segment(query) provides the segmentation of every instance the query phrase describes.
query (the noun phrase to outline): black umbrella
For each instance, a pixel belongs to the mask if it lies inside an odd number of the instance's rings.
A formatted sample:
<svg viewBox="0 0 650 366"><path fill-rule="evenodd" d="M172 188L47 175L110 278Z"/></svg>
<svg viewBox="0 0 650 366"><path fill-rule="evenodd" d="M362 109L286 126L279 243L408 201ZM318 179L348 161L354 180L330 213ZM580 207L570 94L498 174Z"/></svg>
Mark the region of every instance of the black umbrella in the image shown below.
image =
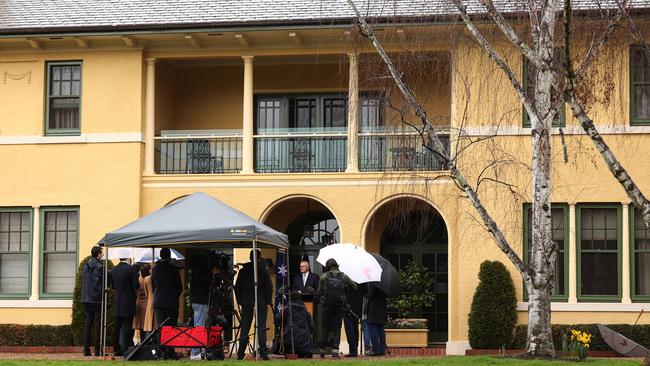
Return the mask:
<svg viewBox="0 0 650 366"><path fill-rule="evenodd" d="M369 283L372 284L382 291L388 296L391 297L398 296L401 292L401 287L398 270L386 259L380 255L375 253L369 253L377 260L379 264L382 269L381 278L381 282L373 282Z"/></svg>

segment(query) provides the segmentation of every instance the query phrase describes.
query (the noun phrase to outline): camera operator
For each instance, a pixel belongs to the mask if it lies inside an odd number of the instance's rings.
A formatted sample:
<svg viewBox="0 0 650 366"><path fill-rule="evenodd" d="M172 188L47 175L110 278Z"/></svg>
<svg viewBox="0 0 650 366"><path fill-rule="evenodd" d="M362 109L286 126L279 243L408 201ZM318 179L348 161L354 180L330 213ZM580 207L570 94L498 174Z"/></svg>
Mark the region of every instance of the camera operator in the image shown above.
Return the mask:
<svg viewBox="0 0 650 366"><path fill-rule="evenodd" d="M189 258L188 264L190 271L190 300L192 305L194 326L205 326L208 315L208 298L210 287L211 275L206 257L206 252L196 254ZM201 348L192 348L190 359L197 360L201 359Z"/></svg>
<svg viewBox="0 0 650 366"><path fill-rule="evenodd" d="M240 360L244 359L245 351L249 341L249 334L252 323L255 304L254 268L253 263L255 251L251 250L250 255L250 262L244 264L238 275L235 287L235 292L237 299L242 308L241 331L237 358ZM268 360L268 351L266 345L266 328L267 306L271 306L273 291L271 280L262 262L261 252L258 249L256 254L257 258L258 279L257 290L257 329L254 331L257 333L260 355L263 360Z"/></svg>

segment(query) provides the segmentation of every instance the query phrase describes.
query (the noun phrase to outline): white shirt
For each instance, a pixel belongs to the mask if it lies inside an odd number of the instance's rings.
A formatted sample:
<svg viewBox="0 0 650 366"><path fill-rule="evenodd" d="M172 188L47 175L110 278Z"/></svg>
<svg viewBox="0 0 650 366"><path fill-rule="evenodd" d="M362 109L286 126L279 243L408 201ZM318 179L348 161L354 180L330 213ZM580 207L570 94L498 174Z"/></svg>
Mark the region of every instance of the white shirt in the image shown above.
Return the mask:
<svg viewBox="0 0 650 366"><path fill-rule="evenodd" d="M303 286L306 286L306 282L308 277L309 272L304 273L302 274L303 280Z"/></svg>

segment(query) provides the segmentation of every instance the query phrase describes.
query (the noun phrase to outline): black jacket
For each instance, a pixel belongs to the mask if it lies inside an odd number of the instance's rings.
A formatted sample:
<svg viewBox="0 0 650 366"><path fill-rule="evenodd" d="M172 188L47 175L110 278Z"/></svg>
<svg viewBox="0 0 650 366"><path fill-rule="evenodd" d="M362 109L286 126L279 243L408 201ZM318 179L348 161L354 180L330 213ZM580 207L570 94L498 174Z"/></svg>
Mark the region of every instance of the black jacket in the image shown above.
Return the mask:
<svg viewBox="0 0 650 366"><path fill-rule="evenodd" d="M314 325L313 320L302 301L297 301L291 303L291 319L288 306L283 311L282 315L284 322L284 340L285 350L291 350L291 329L289 320L292 319L293 325L293 339L295 350L293 353L302 354L311 353L312 349L312 337L314 330Z"/></svg>
<svg viewBox="0 0 650 366"><path fill-rule="evenodd" d="M309 272L307 279L306 284L303 284L302 273L299 274L294 277L292 283L292 289L298 291L302 293L307 293L304 288L311 287L311 292L314 293L318 290L319 278L316 274Z"/></svg>
<svg viewBox="0 0 650 366"><path fill-rule="evenodd" d="M164 261L162 260L157 262L152 271L152 286L154 294L154 301L153 305L154 309L171 309L178 308L179 304L179 297L182 292L182 284L179 270L181 269L168 261Z"/></svg>
<svg viewBox="0 0 650 366"><path fill-rule="evenodd" d="M132 266L125 262L121 262L110 271L109 276L109 281L111 288L115 289L115 308L117 317L131 317L135 316L136 310L136 294L135 290L139 287L138 273L134 270Z"/></svg>
<svg viewBox="0 0 650 366"><path fill-rule="evenodd" d="M199 258L193 258L189 264L191 272L190 277L190 300L192 304L208 304L209 297L210 285L212 274L208 267L207 261Z"/></svg>
<svg viewBox="0 0 650 366"><path fill-rule="evenodd" d="M100 261L96 257L91 257L84 265L82 272L82 296L81 303L101 303L103 280L103 267Z"/></svg>
<svg viewBox="0 0 650 366"><path fill-rule="evenodd" d="M244 264L238 274L235 289L237 301L240 305L247 305L252 306L255 304L254 279L253 262L249 262ZM263 265L259 263L258 268L258 306L271 305L272 303L273 287L269 276Z"/></svg>
<svg viewBox="0 0 650 366"><path fill-rule="evenodd" d="M368 284L368 290L366 296L368 300L367 309L367 323L386 324L387 312L386 297L385 293L378 289L374 285Z"/></svg>
<svg viewBox="0 0 650 366"><path fill-rule="evenodd" d="M345 292L347 303L350 307L350 309L354 314L360 318L362 314L362 298L361 285L356 289L350 288L346 288Z"/></svg>

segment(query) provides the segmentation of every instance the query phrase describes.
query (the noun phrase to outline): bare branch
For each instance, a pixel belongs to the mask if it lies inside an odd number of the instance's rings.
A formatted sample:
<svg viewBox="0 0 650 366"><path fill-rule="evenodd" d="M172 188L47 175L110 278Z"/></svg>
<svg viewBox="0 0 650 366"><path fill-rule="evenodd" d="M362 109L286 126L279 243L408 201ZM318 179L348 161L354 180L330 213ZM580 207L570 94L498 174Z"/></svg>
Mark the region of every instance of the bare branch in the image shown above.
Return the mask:
<svg viewBox="0 0 650 366"><path fill-rule="evenodd" d="M482 3L486 8L489 15L509 40L528 60L530 62L539 68L543 68L541 59L537 53L524 42L496 8L492 0L481 0Z"/></svg>
<svg viewBox="0 0 650 366"><path fill-rule="evenodd" d="M467 194L468 198L479 214L485 227L492 235L501 251L506 255L521 274L525 281L530 282L532 278L532 274L529 266L523 262L519 255L515 252L503 233L482 204L476 192L450 158L448 151L444 146L434 127L430 122L423 108L416 100L411 90L407 87L393 63L375 36L372 29L361 15L352 0L346 0L355 13L361 33L369 39L389 70L394 80L410 108L420 120L423 126L424 134L424 138L429 146L438 152L443 158L450 172L452 178L462 191Z"/></svg>
<svg viewBox="0 0 650 366"><path fill-rule="evenodd" d="M467 28L481 47L487 54L507 76L515 90L524 107L531 118L537 118L536 112L530 99L527 95L525 90L510 67L499 53L498 53L478 30L468 14L465 6L462 2L462 0L450 0L456 7L460 13L463 20Z"/></svg>

